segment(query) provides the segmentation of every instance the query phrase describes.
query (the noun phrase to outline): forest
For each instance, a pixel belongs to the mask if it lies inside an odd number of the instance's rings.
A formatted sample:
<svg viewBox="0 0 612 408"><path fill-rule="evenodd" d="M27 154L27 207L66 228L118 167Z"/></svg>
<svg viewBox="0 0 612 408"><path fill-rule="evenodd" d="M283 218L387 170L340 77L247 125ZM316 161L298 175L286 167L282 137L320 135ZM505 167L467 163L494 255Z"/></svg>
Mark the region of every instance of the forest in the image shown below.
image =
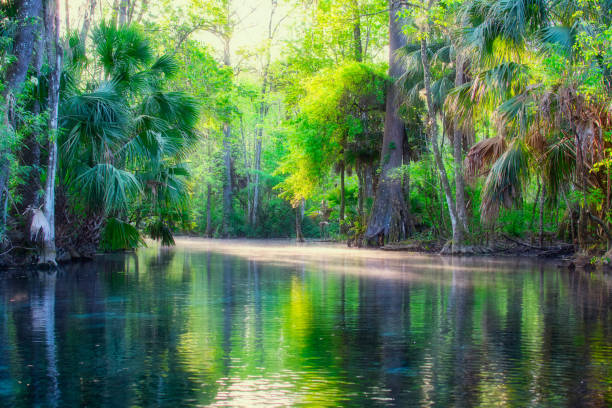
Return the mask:
<svg viewBox="0 0 612 408"><path fill-rule="evenodd" d="M612 240L611 177L612 155L612 0L247 0L0 0L0 264L51 264L144 246L149 238L171 246L177 234L217 238L286 238L340 241L358 247L400 244L451 254L477 254L508 243L543 251L560 247L603 260Z"/></svg>

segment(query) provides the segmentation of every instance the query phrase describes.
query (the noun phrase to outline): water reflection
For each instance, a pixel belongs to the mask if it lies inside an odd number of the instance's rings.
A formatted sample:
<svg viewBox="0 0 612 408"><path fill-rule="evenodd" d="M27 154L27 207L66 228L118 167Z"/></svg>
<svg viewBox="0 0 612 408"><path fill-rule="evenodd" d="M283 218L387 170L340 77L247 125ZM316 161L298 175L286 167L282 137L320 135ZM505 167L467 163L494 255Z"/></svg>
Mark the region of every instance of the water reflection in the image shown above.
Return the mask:
<svg viewBox="0 0 612 408"><path fill-rule="evenodd" d="M13 273L0 279L0 406L8 406L316 406L610 406L612 402L612 336L611 285L608 276L569 273L549 265L520 260L451 259L323 248L206 243L195 241L173 250L148 249L132 254L106 256L93 264L72 265L55 274Z"/></svg>

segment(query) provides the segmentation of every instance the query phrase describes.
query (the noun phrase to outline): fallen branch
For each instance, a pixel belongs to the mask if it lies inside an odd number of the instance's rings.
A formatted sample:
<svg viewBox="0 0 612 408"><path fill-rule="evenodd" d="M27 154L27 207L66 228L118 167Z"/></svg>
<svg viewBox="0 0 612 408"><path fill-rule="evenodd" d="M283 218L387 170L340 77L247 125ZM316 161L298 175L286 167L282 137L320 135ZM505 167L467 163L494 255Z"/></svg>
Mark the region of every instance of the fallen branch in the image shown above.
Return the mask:
<svg viewBox="0 0 612 408"><path fill-rule="evenodd" d="M512 238L504 234L501 235L508 240L522 246L539 251L541 251L538 256L547 257L559 255L565 253L571 252L574 250L574 246L571 244L563 244L551 247L544 247L534 246L518 240Z"/></svg>
<svg viewBox="0 0 612 408"><path fill-rule="evenodd" d="M534 246L523 242L512 238L504 234L501 235L506 239L519 245L527 247L532 249L539 250L546 250L547 248L540 247L538 246Z"/></svg>

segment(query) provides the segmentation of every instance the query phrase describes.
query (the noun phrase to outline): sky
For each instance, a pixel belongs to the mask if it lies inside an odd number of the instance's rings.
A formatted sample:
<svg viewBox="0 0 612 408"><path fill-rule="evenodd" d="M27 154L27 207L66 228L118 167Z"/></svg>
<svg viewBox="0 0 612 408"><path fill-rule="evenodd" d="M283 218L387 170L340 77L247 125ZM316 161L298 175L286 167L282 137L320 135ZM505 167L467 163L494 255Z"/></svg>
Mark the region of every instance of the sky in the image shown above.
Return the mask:
<svg viewBox="0 0 612 408"><path fill-rule="evenodd" d="M232 40L232 61L239 61L237 52L242 49L255 49L267 38L267 24L271 9L271 0L234 0L236 10L243 23L236 31ZM86 0L60 0L61 24L65 27L66 9L69 13L71 28L81 27L85 9L90 1ZM288 16L282 23L277 36L278 39L286 39L292 36L291 27L295 25L296 13L290 13L291 7L287 2L280 0L274 20L284 16ZM212 47L219 55L222 51L220 41L211 34L204 32L197 32L191 37ZM106 11L110 10L112 6L112 0L99 0ZM174 0L173 5L177 7L187 7L188 0ZM276 45L273 49L273 59L281 51L276 40ZM100 19L99 8L100 4L97 5L96 20ZM159 17L152 15L153 20ZM150 0L150 3L155 3L155 0Z"/></svg>

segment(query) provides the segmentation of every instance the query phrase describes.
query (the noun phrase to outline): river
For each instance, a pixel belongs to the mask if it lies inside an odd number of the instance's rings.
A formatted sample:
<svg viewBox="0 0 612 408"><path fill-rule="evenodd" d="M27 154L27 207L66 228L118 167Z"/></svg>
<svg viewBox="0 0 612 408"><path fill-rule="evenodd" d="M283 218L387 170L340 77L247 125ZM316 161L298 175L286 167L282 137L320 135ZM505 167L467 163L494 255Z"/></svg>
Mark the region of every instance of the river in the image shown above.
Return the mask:
<svg viewBox="0 0 612 408"><path fill-rule="evenodd" d="M288 241L217 241L179 238L176 248L168 249L151 245L134 253L104 255L92 262L65 266L57 272L4 272L0 278L0 406L178 407L183 406L336 406L467 407L474 406L543 407L612 406L612 280L607 275L572 272L529 259L446 258L438 256L351 249L335 245L309 244L298 246Z"/></svg>

